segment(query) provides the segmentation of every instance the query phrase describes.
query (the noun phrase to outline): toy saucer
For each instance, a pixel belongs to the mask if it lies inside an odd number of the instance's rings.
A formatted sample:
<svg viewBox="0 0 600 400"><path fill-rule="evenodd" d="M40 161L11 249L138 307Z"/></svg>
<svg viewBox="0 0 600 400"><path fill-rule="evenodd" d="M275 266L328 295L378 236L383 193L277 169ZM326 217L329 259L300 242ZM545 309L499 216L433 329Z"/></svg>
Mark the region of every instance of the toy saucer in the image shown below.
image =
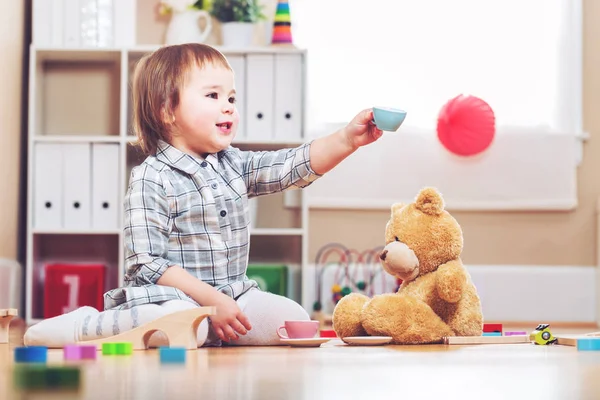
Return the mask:
<svg viewBox="0 0 600 400"><path fill-rule="evenodd" d="M346 337L342 338L342 341L348 344L353 345L383 345L391 342L393 337L385 336L356 336L354 337Z"/></svg>
<svg viewBox="0 0 600 400"><path fill-rule="evenodd" d="M290 339L280 339L280 342L294 347L318 347L322 344L332 340L332 338L324 337L326 338L320 337L312 338Z"/></svg>

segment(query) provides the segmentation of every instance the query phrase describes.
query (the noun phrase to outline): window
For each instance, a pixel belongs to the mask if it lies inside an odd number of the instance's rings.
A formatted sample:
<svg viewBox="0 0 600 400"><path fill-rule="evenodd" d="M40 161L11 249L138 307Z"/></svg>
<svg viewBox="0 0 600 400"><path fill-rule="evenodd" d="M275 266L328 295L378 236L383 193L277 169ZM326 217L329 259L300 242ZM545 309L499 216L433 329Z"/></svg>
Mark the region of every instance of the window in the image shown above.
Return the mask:
<svg viewBox="0 0 600 400"><path fill-rule="evenodd" d="M423 186L436 186L444 195L446 204L450 210L570 210L578 206L576 168L582 157L582 44L581 0L289 0L295 45L307 49L307 137L321 136L348 122L359 110L377 105L401 108L409 112L399 134L385 134L373 150L359 151L311 186L307 194L310 208L387 209L395 201L410 202ZM445 103L459 94L471 94L486 100L495 111L497 135L488 151L475 157L454 157L439 144L435 129L439 112Z"/></svg>
<svg viewBox="0 0 600 400"><path fill-rule="evenodd" d="M581 77L581 0L368 0L290 0L295 45L308 50L307 122L310 129L322 124L346 122L360 109L376 105L404 108L408 113L403 129L417 128L430 131L435 128L438 113L445 102L461 93L473 94L487 101L495 111L498 133L522 130L574 134L582 134Z"/></svg>

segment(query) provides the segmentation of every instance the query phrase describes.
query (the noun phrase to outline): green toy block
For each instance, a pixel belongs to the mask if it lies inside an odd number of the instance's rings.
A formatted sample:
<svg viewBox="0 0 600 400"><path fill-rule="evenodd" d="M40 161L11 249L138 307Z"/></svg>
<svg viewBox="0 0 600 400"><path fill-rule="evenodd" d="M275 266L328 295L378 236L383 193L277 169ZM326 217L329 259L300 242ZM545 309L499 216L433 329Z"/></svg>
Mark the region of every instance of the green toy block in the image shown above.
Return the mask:
<svg viewBox="0 0 600 400"><path fill-rule="evenodd" d="M256 281L261 289L265 291L283 296L287 296L288 288L288 268L286 265L254 264L250 264L247 269L247 275L249 279Z"/></svg>
<svg viewBox="0 0 600 400"><path fill-rule="evenodd" d="M116 350L118 355L131 355L133 351L133 346L131 342L126 342L122 343L116 343Z"/></svg>
<svg viewBox="0 0 600 400"><path fill-rule="evenodd" d="M102 343L102 355L131 355L133 350L132 342L128 342L118 343L116 342L112 343Z"/></svg>
<svg viewBox="0 0 600 400"><path fill-rule="evenodd" d="M102 346L102 354L105 355L116 355L117 353L117 347L116 343L103 343Z"/></svg>
<svg viewBox="0 0 600 400"><path fill-rule="evenodd" d="M24 366L22 367L16 367L13 372L13 376L14 386L18 389L24 390L73 389L79 389L81 378L81 373L80 368L68 366Z"/></svg>

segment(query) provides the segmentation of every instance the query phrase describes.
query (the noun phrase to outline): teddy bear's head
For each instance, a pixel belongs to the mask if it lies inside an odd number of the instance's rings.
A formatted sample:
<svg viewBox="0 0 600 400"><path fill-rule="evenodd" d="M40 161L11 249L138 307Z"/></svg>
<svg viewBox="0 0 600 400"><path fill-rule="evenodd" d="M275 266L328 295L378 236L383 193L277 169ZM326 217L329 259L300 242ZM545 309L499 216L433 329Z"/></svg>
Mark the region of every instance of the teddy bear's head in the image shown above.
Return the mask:
<svg viewBox="0 0 600 400"><path fill-rule="evenodd" d="M420 276L436 270L441 265L460 256L463 248L463 239L461 227L455 219L444 209L445 205L441 195L435 188L424 188L419 193L414 202L409 204L395 203L391 208L391 217L387 223L385 237L386 245L380 256L383 267L390 274L408 282L413 280Z"/></svg>

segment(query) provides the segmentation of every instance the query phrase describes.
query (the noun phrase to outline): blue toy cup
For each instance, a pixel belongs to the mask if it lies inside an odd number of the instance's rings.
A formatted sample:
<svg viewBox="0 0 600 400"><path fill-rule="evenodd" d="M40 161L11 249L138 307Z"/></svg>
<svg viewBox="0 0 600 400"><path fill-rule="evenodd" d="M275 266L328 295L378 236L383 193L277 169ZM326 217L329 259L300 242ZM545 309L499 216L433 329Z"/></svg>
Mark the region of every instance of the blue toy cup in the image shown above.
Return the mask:
<svg viewBox="0 0 600 400"><path fill-rule="evenodd" d="M393 132L397 130L402 124L406 116L406 112L402 110L388 107L373 107L373 121L378 128L383 131L388 131Z"/></svg>

